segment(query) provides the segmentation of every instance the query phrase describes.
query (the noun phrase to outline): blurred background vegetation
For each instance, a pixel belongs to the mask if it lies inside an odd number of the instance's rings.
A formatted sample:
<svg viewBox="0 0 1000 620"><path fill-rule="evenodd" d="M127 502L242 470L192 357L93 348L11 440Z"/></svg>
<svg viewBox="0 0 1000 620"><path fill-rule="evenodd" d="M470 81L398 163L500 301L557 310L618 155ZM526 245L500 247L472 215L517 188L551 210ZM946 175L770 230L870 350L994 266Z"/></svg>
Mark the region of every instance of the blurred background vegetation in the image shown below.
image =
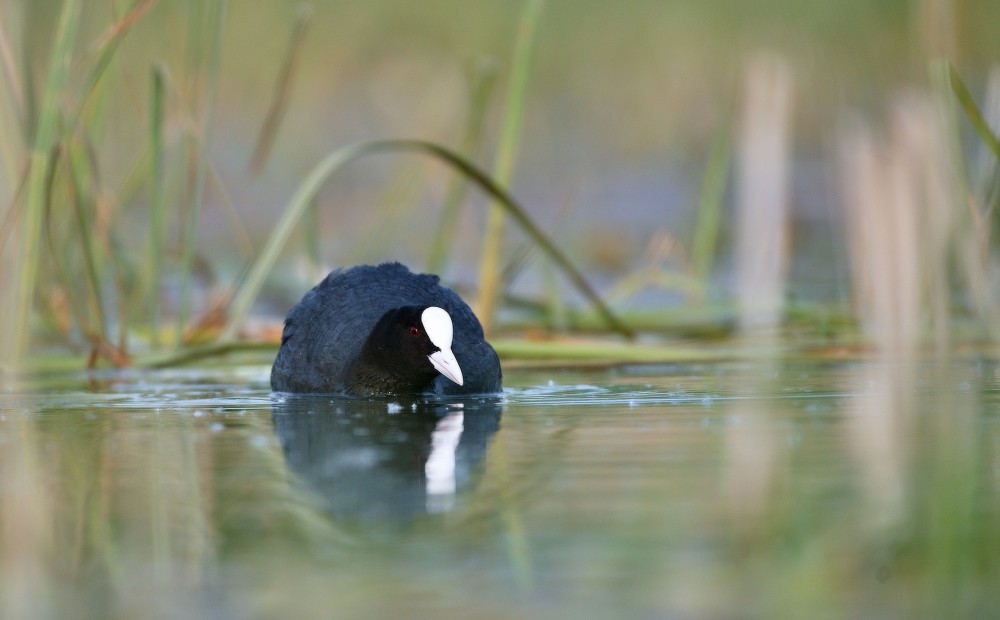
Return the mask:
<svg viewBox="0 0 1000 620"><path fill-rule="evenodd" d="M0 423L0 604L6 617L50 617L57 608L125 618L198 604L205 584L235 585L237 604L279 611L407 604L438 604L441 590L479 613L495 569L527 583L533 558L569 568L546 583L615 603L625 598L690 615L800 617L833 608L844 616L990 617L999 556L996 333L999 292L995 231L999 190L1000 2L959 0L569 1L347 0L309 3L211 0L10 0L0 3L0 169ZM275 438L266 375L285 311L331 267L395 259L436 271L475 302L484 272L502 274L502 304L494 338L512 387L503 429L486 457L479 494L462 518L414 528L412 540L362 545L297 491ZM516 226L506 226L500 261L483 269L490 198L455 184L456 172L430 159L390 151L347 163L359 143L385 139L420 139L458 151L499 180L642 339L625 344L591 313L573 285ZM48 381L9 390L9 370L28 352L30 364L153 366L251 346L267 351L218 381L204 372ZM517 371L516 357L570 364L738 359L735 365L662 366L582 375ZM683 352L666 347L677 334L703 337ZM748 351L704 336L747 335ZM574 337L546 339L561 327Z"/></svg>
<svg viewBox="0 0 1000 620"><path fill-rule="evenodd" d="M4 79L0 112L0 203L4 211L4 296L31 295L30 329L38 344L56 344L118 364L143 347L212 338L244 276L308 171L326 154L355 142L389 138L420 138L461 151L485 170L494 169L522 3L392 0L289 2L36 0L0 6ZM793 87L790 114L791 297L843 309L850 296L842 189L836 170L839 137L851 117L881 124L893 100L930 88L930 61L947 59L982 104L991 68L997 66L1000 3L958 0L689 2L638 1L622 5L585 1L544 3L536 29L509 188L621 313L705 299L727 300L732 296L731 170L712 161L725 161L738 124L748 59L764 50L788 63ZM351 164L325 184L270 273L255 306L243 338L273 340L273 324L330 267L389 260L440 270L446 282L474 291L488 213L486 197L470 191L453 229L442 223L442 208L454 191L452 171L417 157L389 155ZM510 226L503 256L512 299L538 300L552 290L574 298ZM692 242L705 201L706 178L722 189L723 208L706 273L694 274ZM18 256L37 263L30 292L16 286ZM34 210L41 225L36 247L21 227ZM964 118L959 130L970 154L982 147ZM39 155L44 173L30 178L31 152ZM445 230L447 252L431 257L440 231Z"/></svg>

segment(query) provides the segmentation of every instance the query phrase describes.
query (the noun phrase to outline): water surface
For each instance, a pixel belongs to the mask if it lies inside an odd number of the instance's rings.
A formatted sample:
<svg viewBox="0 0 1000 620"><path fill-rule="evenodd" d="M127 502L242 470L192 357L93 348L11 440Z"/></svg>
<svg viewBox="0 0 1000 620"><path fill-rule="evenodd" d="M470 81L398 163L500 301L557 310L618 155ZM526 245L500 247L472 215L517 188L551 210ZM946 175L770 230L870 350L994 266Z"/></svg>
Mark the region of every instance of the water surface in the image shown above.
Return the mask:
<svg viewBox="0 0 1000 620"><path fill-rule="evenodd" d="M593 371L510 371L503 397L446 402L370 401L275 397L268 391L266 366L84 376L44 380L27 392L3 394L0 414L3 617L351 617L637 618L955 615L988 617L1000 601L1000 406L996 365L981 361L889 365L871 362L743 363L641 367Z"/></svg>

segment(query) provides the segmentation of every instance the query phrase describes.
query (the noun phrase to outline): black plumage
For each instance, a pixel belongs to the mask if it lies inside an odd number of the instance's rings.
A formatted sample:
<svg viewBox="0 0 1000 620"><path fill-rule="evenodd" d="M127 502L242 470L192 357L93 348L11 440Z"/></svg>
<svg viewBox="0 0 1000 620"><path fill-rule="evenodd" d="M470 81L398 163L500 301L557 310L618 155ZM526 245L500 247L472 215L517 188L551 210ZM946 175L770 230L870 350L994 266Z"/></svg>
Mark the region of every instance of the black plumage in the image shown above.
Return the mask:
<svg viewBox="0 0 1000 620"><path fill-rule="evenodd" d="M500 391L502 374L497 354L484 339L481 325L467 304L453 291L440 285L438 276L412 273L400 263L388 263L377 266L361 266L332 272L291 309L285 321L282 343L271 371L271 386L274 391L309 393L344 393L364 395L387 395L399 393L432 393L446 395L493 393ZM453 326L452 350L465 378L461 386L435 371L414 370L404 354L377 360L362 352L373 330L388 312L410 307L418 310L429 306L441 307L450 315ZM392 335L382 334L383 340L392 341ZM411 309L401 313L406 316L413 314ZM382 325L400 322L385 320ZM381 348L369 345L368 351Z"/></svg>

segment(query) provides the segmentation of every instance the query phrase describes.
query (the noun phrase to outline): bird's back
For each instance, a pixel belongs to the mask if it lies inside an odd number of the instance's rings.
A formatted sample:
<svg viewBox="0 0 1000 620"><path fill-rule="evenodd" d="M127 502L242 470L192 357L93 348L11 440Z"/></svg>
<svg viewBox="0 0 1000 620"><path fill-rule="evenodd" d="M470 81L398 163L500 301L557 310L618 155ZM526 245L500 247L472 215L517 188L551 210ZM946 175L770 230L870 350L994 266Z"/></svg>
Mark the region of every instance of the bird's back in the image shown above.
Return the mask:
<svg viewBox="0 0 1000 620"><path fill-rule="evenodd" d="M464 386L457 386L441 376L435 383L435 391L448 394L497 392L500 388L500 371L499 362L491 346L483 340L482 327L466 303L454 292L439 285L437 276L413 273L400 263L387 263L377 266L362 266L332 272L309 292L289 313L286 319L280 348L272 370L271 387L277 391L326 393L344 391L349 367L357 357L366 338L383 314L393 308L410 305L433 305L441 307L450 314L454 325L453 350L465 376Z"/></svg>

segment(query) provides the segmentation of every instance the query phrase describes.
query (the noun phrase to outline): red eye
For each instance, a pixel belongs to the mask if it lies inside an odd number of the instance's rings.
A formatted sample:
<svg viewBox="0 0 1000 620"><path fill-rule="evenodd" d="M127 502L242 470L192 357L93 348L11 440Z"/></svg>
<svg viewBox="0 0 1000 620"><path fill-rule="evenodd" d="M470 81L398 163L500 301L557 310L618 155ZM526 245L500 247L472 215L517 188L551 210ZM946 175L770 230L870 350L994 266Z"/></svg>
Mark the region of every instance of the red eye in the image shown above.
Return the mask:
<svg viewBox="0 0 1000 620"><path fill-rule="evenodd" d="M412 325L409 329L409 331L410 335L416 337L420 335L420 331L417 327L413 326Z"/></svg>

